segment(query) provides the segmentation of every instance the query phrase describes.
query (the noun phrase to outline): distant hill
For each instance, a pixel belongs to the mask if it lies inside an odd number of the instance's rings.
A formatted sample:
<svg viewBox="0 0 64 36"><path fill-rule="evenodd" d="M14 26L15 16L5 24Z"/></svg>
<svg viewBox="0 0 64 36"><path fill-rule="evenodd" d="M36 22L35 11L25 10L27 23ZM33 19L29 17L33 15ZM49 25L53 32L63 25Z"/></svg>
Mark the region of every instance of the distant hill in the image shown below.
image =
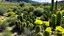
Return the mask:
<svg viewBox="0 0 64 36"><path fill-rule="evenodd" d="M58 8L63 8L64 10L64 1L59 1L58 4Z"/></svg>
<svg viewBox="0 0 64 36"><path fill-rule="evenodd" d="M61 4L64 4L64 1L60 1L57 3Z"/></svg>
<svg viewBox="0 0 64 36"><path fill-rule="evenodd" d="M20 2L21 1L26 2L30 2L32 0L6 0L4 1L13 2Z"/></svg>

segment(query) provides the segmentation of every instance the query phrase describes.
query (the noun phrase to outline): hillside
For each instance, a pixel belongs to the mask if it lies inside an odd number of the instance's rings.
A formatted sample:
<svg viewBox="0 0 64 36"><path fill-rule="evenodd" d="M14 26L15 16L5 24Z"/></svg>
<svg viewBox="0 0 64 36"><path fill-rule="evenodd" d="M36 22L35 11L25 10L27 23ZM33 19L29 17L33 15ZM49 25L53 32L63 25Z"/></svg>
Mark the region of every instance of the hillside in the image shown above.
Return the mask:
<svg viewBox="0 0 64 36"><path fill-rule="evenodd" d="M4 1L13 2L18 2L22 1L26 2L30 2L32 0L6 0Z"/></svg>
<svg viewBox="0 0 64 36"><path fill-rule="evenodd" d="M64 1L60 1L57 3L61 4L64 4Z"/></svg>

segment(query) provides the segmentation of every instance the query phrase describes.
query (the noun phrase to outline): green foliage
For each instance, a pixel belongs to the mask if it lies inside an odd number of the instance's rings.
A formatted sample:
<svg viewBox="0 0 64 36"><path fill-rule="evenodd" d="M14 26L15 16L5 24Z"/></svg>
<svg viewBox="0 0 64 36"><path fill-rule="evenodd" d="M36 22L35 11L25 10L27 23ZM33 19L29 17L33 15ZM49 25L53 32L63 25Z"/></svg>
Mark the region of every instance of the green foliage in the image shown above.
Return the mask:
<svg viewBox="0 0 64 36"><path fill-rule="evenodd" d="M34 9L34 7L32 5L30 8L29 6L29 10L31 13Z"/></svg>
<svg viewBox="0 0 64 36"><path fill-rule="evenodd" d="M3 34L1 35L6 36L11 36L12 33L8 30L4 30Z"/></svg>
<svg viewBox="0 0 64 36"><path fill-rule="evenodd" d="M0 15L2 15L7 12L7 9L2 7L0 7Z"/></svg>
<svg viewBox="0 0 64 36"><path fill-rule="evenodd" d="M1 20L0 18L0 24L3 28L1 29L6 29L7 26L8 28L9 23L6 17L5 18Z"/></svg>
<svg viewBox="0 0 64 36"><path fill-rule="evenodd" d="M49 8L44 8L44 10L43 15L42 15L44 19L42 20L48 21L51 17L52 13Z"/></svg>
<svg viewBox="0 0 64 36"><path fill-rule="evenodd" d="M8 27L9 23L7 20L4 20L2 24L2 25L4 28Z"/></svg>
<svg viewBox="0 0 64 36"><path fill-rule="evenodd" d="M50 4L40 4L40 3L36 3L34 4L34 3L25 3L25 2L23 2L19 4L18 2L19 6L16 7L14 6L14 7L7 7L11 9L7 9L2 7L0 8L0 13L2 15L6 13L8 16L11 16L11 17L8 17L6 16L6 20L5 17L4 18L5 20L2 19L2 20L0 20L0 25L5 28L9 27L9 24L15 24L13 25L14 28L17 28L16 30L19 30L20 31L20 33L22 32L25 35L25 32L30 34L28 36L30 35L36 34L37 36L42 36L40 35L40 32L41 34L43 33L42 31L44 30L44 32L46 28L51 26L48 26L48 23L47 23L47 26L44 25L35 25L34 22L36 20L36 18L38 18L39 17L39 19L40 19L46 23L46 21L52 22L50 23L52 27L52 29L54 29L55 30L56 25L58 26L59 25L60 26L61 25L61 18L62 18L62 24L64 24L64 18L62 17L62 15L60 11L59 13L56 13L56 11L55 10L53 10L54 8L53 8L54 7L54 0L52 0L51 10L50 10L50 6L49 6ZM10 36L11 35L11 32L9 30L6 30L3 32L3 36ZM49 33L46 32L44 33L44 36L48 36ZM7 10L9 11L7 12ZM26 34L26 36L28 35ZM16 3L13 3L16 4ZM10 6L11 6L11 3ZM57 9L57 7L56 8ZM12 16L14 16L12 17ZM44 27L46 27L44 28ZM23 35L21 34L21 35ZM57 5L57 4L56 4ZM52 11L51 11L52 10ZM13 11L13 12L12 12ZM7 12L7 13L6 12ZM1 18L0 18L1 19ZM49 20L50 20L50 21ZM28 30L28 31L27 30ZM34 32L34 33L33 33ZM42 32L42 33L41 33ZM32 33L33 33L33 34ZM46 35L47 34L47 35Z"/></svg>
<svg viewBox="0 0 64 36"><path fill-rule="evenodd" d="M24 8L23 11L27 11L28 14L29 12L29 8Z"/></svg>
<svg viewBox="0 0 64 36"><path fill-rule="evenodd" d="M41 4L37 2L38 3L32 3L33 6L40 6Z"/></svg>
<svg viewBox="0 0 64 36"><path fill-rule="evenodd" d="M14 16L16 14L13 12L8 12L8 16Z"/></svg>
<svg viewBox="0 0 64 36"><path fill-rule="evenodd" d="M43 9L42 8L38 8L34 10L33 13L38 17L40 17L43 13Z"/></svg>
<svg viewBox="0 0 64 36"><path fill-rule="evenodd" d="M17 9L16 12L17 15L21 15L22 12L24 12L23 9Z"/></svg>
<svg viewBox="0 0 64 36"><path fill-rule="evenodd" d="M24 3L22 3L18 6L24 7Z"/></svg>

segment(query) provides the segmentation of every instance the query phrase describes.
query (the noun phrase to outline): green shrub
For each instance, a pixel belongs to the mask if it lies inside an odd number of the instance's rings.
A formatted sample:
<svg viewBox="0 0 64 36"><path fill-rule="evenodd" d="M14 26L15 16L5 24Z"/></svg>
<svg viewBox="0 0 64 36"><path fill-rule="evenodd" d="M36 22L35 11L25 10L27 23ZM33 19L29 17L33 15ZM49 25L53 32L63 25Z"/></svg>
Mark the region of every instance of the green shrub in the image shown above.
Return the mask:
<svg viewBox="0 0 64 36"><path fill-rule="evenodd" d="M7 9L2 7L0 7L0 15L2 15L7 12Z"/></svg>
<svg viewBox="0 0 64 36"><path fill-rule="evenodd" d="M18 5L21 7L25 7L23 6L26 4L22 3Z"/></svg>
<svg viewBox="0 0 64 36"><path fill-rule="evenodd" d="M33 13L38 17L40 17L43 13L43 9L42 8L38 8L34 10Z"/></svg>
<svg viewBox="0 0 64 36"><path fill-rule="evenodd" d="M17 8L12 8L14 13L15 12L17 11Z"/></svg>
<svg viewBox="0 0 64 36"><path fill-rule="evenodd" d="M10 22L9 23L7 18L3 19L2 22L1 26L3 26L5 30L6 26L7 28L8 26Z"/></svg>
<svg viewBox="0 0 64 36"><path fill-rule="evenodd" d="M11 31L7 30L4 30L3 34L1 35L6 36L11 36Z"/></svg>
<svg viewBox="0 0 64 36"><path fill-rule="evenodd" d="M51 18L52 12L51 13L50 8L44 8L43 17L46 19L44 20L49 20Z"/></svg>
<svg viewBox="0 0 64 36"><path fill-rule="evenodd" d="M23 11L19 9L18 9L16 13L18 15L22 15L20 14L24 12Z"/></svg>
<svg viewBox="0 0 64 36"><path fill-rule="evenodd" d="M8 16L14 16L16 14L13 12L8 12Z"/></svg>
<svg viewBox="0 0 64 36"><path fill-rule="evenodd" d="M30 12L34 10L34 7L29 7L29 10Z"/></svg>
<svg viewBox="0 0 64 36"><path fill-rule="evenodd" d="M24 8L23 11L27 11L28 14L29 12L29 8Z"/></svg>

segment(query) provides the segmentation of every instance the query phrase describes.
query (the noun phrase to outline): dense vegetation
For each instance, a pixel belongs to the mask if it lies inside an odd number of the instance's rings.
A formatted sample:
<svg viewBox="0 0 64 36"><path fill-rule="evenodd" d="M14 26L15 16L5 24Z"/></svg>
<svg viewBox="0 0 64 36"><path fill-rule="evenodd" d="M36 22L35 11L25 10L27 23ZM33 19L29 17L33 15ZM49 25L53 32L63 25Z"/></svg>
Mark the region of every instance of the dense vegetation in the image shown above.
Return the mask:
<svg viewBox="0 0 64 36"><path fill-rule="evenodd" d="M55 6L53 1L55 0L53 0L52 2L52 6L51 4L47 4L33 3L25 3L27 2L13 3L9 2L5 3L4 2L0 3L0 36L20 36L18 35L23 36L62 36L64 33L64 11L63 7L58 8L57 6L57 2L56 2ZM63 5L62 4L62 6L63 6ZM60 10L60 8L61 8L61 9Z"/></svg>

